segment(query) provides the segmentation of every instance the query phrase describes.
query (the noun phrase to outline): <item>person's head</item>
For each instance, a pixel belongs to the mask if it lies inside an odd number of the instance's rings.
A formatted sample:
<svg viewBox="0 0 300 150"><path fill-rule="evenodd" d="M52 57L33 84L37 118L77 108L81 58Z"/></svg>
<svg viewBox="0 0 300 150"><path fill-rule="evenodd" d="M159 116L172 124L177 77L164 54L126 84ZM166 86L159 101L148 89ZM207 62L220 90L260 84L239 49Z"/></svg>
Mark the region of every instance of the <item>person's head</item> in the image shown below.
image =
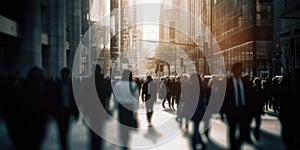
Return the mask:
<svg viewBox="0 0 300 150"><path fill-rule="evenodd" d="M242 63L241 62L237 62L232 65L232 70L233 76L237 78L241 76L243 70L242 65Z"/></svg>
<svg viewBox="0 0 300 150"><path fill-rule="evenodd" d="M102 69L100 65L98 64L96 64L95 71L96 74L101 74Z"/></svg>
<svg viewBox="0 0 300 150"><path fill-rule="evenodd" d="M132 72L131 71L126 69L126 70L123 71L122 76L122 80L130 81L134 80L132 78Z"/></svg>
<svg viewBox="0 0 300 150"><path fill-rule="evenodd" d="M255 77L253 81L253 86L257 86L260 87L261 85L261 79L259 77Z"/></svg>
<svg viewBox="0 0 300 150"><path fill-rule="evenodd" d="M44 73L43 69L39 68L41 67L35 66L31 68L30 69L27 74L27 79L32 80L40 80L44 78Z"/></svg>
<svg viewBox="0 0 300 150"><path fill-rule="evenodd" d="M151 75L147 76L147 81L150 82L153 80L151 76L149 76Z"/></svg>
<svg viewBox="0 0 300 150"><path fill-rule="evenodd" d="M63 80L67 80L68 79L70 74L70 70L69 69L65 67L66 68L61 69L61 73L60 71L61 77Z"/></svg>

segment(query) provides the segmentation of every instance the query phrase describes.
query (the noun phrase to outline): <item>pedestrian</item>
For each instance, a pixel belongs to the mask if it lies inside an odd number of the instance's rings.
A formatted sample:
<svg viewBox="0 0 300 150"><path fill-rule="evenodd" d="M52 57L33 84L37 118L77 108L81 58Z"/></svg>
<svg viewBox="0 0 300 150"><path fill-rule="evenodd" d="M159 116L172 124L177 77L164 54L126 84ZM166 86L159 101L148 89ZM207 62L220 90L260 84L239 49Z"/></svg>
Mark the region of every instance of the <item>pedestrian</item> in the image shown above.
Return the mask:
<svg viewBox="0 0 300 150"><path fill-rule="evenodd" d="M153 110L154 104L156 100L157 96L157 87L156 83L154 83L152 78L151 76L147 76L147 81L143 84L142 89L142 98L145 103L146 107L147 119L149 128L150 127L152 127L152 122Z"/></svg>
<svg viewBox="0 0 300 150"><path fill-rule="evenodd" d="M291 150L296 148L300 146L300 130L299 126L300 126L299 122L295 121L295 120L294 116L298 114L299 102L298 97L299 99L300 81L300 70L296 70L293 72L294 73L290 72L284 74L281 83L280 81L279 90L281 91L279 94L280 107L279 114L279 118L281 125L281 136L287 150Z"/></svg>
<svg viewBox="0 0 300 150"><path fill-rule="evenodd" d="M201 89L201 80L199 74L195 74L197 73L190 75L190 79L188 87L189 93L188 109L191 119L191 120L193 123L193 128L194 126L192 137L192 146L193 150L196 150L198 144L201 144L203 150L205 147L206 146L202 139L201 135L199 131L199 126L201 121L202 121L205 110L205 105L204 100L200 95ZM198 86L197 84L194 84L198 82Z"/></svg>
<svg viewBox="0 0 300 150"><path fill-rule="evenodd" d="M223 105L224 108L222 108L226 116L229 132L229 137L230 145L231 149L235 150L239 149L242 144L244 140L248 140L247 138L249 134L248 131L250 119L249 101L250 91L250 87L249 83L242 79L241 75L243 70L241 62L237 62L232 65L232 70L233 76L229 77L227 80L227 85L224 102ZM236 132L238 132L237 136ZM239 128L239 130L236 129Z"/></svg>
<svg viewBox="0 0 300 150"><path fill-rule="evenodd" d="M130 131L136 130L137 127L138 129L137 113L138 103L138 85L133 81L132 72L129 70L124 70L122 74L122 79L120 80L115 83L113 88L114 94L114 98L117 105L118 113L118 118L120 122L120 135L122 143L122 148L123 150L127 150L128 149L128 145L130 138Z"/></svg>
<svg viewBox="0 0 300 150"><path fill-rule="evenodd" d="M251 110L250 110L253 114L252 113L251 118L254 117L255 121L254 136L257 141L260 139L260 131L261 119L261 115L264 114L265 95L263 94L265 94L264 90L262 86L261 80L259 77L255 77L253 81L252 91L252 95L250 103Z"/></svg>
<svg viewBox="0 0 300 150"><path fill-rule="evenodd" d="M75 101L72 88L72 82L70 76L70 70L67 68L62 68L60 72L60 78L56 83L55 88L53 89L55 92L55 97L54 101L56 101L55 106L55 112L54 110L55 115L54 115L58 125L60 141L60 145L62 150L67 150L70 148L68 143L70 128L74 120L78 119L79 115L79 112L75 103Z"/></svg>
<svg viewBox="0 0 300 150"><path fill-rule="evenodd" d="M109 106L112 90L111 83L109 78L105 78L103 72L102 74L102 69L100 65L98 64L96 64L95 69L95 73L93 77L95 81L95 85L98 98L98 99L102 105L102 108L104 108L104 112L111 114ZM91 129L90 130L90 137L91 141L90 142L91 150L99 150L104 149L103 144L104 139L99 135L96 133ZM97 123L96 122L97 119L96 118L91 120L93 125L94 124L98 124L98 125L97 129L101 132L104 126L104 123L108 118L104 116L108 116L106 115L101 115L101 118L99 122ZM90 90L88 87L86 90Z"/></svg>

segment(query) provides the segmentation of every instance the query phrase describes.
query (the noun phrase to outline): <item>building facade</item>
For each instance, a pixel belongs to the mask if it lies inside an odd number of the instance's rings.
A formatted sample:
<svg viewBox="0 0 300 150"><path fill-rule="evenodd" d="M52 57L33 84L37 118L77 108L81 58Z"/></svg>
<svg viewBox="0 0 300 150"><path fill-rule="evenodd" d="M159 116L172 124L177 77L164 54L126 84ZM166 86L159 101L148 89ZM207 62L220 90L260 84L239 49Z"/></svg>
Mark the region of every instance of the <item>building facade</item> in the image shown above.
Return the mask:
<svg viewBox="0 0 300 150"><path fill-rule="evenodd" d="M273 32L274 32L274 37L273 46L274 50L273 55L273 62L274 74L278 74L281 75L287 72L291 72L295 70L300 68L300 2L296 0L286 0L282 1L278 0L274 0L274 12L273 10L274 18L274 24L275 24Z"/></svg>
<svg viewBox="0 0 300 150"><path fill-rule="evenodd" d="M264 0L257 0L253 1L243 0L234 0L230 1L224 0L207 0L203 1L191 0L182 2L180 1L174 0L171 2L182 10L183 10L190 14L191 18L188 18L184 15L178 16L178 20L180 29L184 29L184 33L194 33L202 36L188 37L184 37L184 35L177 36L176 39L182 43L189 44L185 46L186 53L190 53L194 56L190 57L195 62L196 70L202 74L211 74L207 59L202 52L209 51L214 48L213 41L216 40L220 48L225 61L226 69L229 74L231 71L231 65L235 62L239 61L243 62L246 74L253 76L270 76L272 72L272 56L273 46L272 15L273 5L272 1ZM216 58L210 57L210 59L215 59L210 61L214 65L219 63L224 60L216 60L221 57ZM199 26L199 21L204 25Z"/></svg>
<svg viewBox="0 0 300 150"><path fill-rule="evenodd" d="M272 71L272 54L273 48L272 43L273 39L272 32L272 9L273 5L272 1L265 0L247 1L245 0L241 1L237 0L233 1L219 0L211 4L212 13L211 15L212 19L210 23L212 32L214 36L219 44L223 55L225 59L226 68L230 73L232 64L238 61L242 62L244 66L245 73L251 76L264 76L262 77L270 76Z"/></svg>
<svg viewBox="0 0 300 150"><path fill-rule="evenodd" d="M0 68L1 72L11 72L16 74L21 77L25 77L29 69L33 66L37 66L43 68L46 76L54 78L59 77L60 71L63 67L71 67L73 62L74 55L80 40L81 32L81 0L30 0L25 2L21 1L13 0L7 2L3 8L1 6L0 19L0 31L1 41L0 45L1 53L0 58L2 62Z"/></svg>

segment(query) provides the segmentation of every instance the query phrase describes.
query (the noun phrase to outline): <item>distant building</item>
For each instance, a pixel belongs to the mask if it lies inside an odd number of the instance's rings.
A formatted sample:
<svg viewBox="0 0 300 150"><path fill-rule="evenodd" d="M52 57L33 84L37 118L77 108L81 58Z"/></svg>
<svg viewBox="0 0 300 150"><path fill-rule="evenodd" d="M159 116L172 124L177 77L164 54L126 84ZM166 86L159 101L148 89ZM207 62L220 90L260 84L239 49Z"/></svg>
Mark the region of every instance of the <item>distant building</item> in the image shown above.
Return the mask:
<svg viewBox="0 0 300 150"><path fill-rule="evenodd" d="M223 55L225 59L225 63L228 71L231 71L231 65L236 62L239 61L243 62L244 67L247 74L251 76L269 76L272 71L272 54L273 48L272 44L273 38L272 33L272 12L273 4L271 0L242 1L237 0L231 1L219 0L212 4L211 8L212 10L212 14L210 14L212 18L211 22L209 23L212 31L221 48Z"/></svg>
<svg viewBox="0 0 300 150"><path fill-rule="evenodd" d="M220 47L221 53L224 57L227 72L230 72L231 66L234 62L240 61L244 63L245 73L255 76L259 75L268 76L272 73L272 53L273 49L272 12L273 5L272 1L268 0L243 1L239 0L217 0L201 1L195 0L187 1L173 0L173 4L183 10L190 14L190 18L187 18L186 15L179 14L178 19L180 29L184 29L187 34L191 33L201 35L198 39L188 39L192 37L184 37L184 35L175 36L175 41L187 44L185 50L187 54L192 54L191 60L195 61L196 70L202 74L210 74L209 65L205 57L202 52L210 51L213 40L215 39ZM207 26L207 29L202 28L197 21L200 21ZM217 58L209 58L217 60L211 60L215 65L219 63ZM161 39L165 39L166 34L161 34ZM168 28L160 28L164 30ZM213 34L213 38L209 36ZM212 32L207 32L208 30Z"/></svg>
<svg viewBox="0 0 300 150"><path fill-rule="evenodd" d="M110 0L111 12L111 29L110 56L113 70L115 75L121 75L121 70L126 69L132 69L133 65L138 62L139 57L141 53L141 44L139 40L142 38L142 32L138 30L137 21L137 0Z"/></svg>

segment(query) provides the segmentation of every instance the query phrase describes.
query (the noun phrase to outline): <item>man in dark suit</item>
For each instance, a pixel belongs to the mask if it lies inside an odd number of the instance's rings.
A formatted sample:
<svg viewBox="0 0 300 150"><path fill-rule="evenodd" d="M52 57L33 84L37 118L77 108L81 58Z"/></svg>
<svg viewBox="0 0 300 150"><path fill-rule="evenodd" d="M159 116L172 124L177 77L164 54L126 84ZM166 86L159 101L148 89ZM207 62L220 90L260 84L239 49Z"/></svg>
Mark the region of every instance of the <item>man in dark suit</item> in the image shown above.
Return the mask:
<svg viewBox="0 0 300 150"><path fill-rule="evenodd" d="M143 83L142 88L142 98L145 103L146 107L147 116L147 120L150 128L151 126L152 128L151 119L152 121L153 111L153 107L154 103L156 100L156 86L154 82L152 82L153 80L151 76L147 76L147 82Z"/></svg>
<svg viewBox="0 0 300 150"><path fill-rule="evenodd" d="M248 130L249 131L250 118L249 105L250 87L249 82L246 81L242 79L241 75L243 70L241 62L237 62L232 65L232 70L233 76L228 78L227 81L227 85L225 98L223 106L223 110L226 115L229 128L229 132L230 142L231 149L239 149L242 144L243 141L246 140L251 143L251 139L250 141ZM236 130L238 125L239 127L239 133L237 139L236 136Z"/></svg>

